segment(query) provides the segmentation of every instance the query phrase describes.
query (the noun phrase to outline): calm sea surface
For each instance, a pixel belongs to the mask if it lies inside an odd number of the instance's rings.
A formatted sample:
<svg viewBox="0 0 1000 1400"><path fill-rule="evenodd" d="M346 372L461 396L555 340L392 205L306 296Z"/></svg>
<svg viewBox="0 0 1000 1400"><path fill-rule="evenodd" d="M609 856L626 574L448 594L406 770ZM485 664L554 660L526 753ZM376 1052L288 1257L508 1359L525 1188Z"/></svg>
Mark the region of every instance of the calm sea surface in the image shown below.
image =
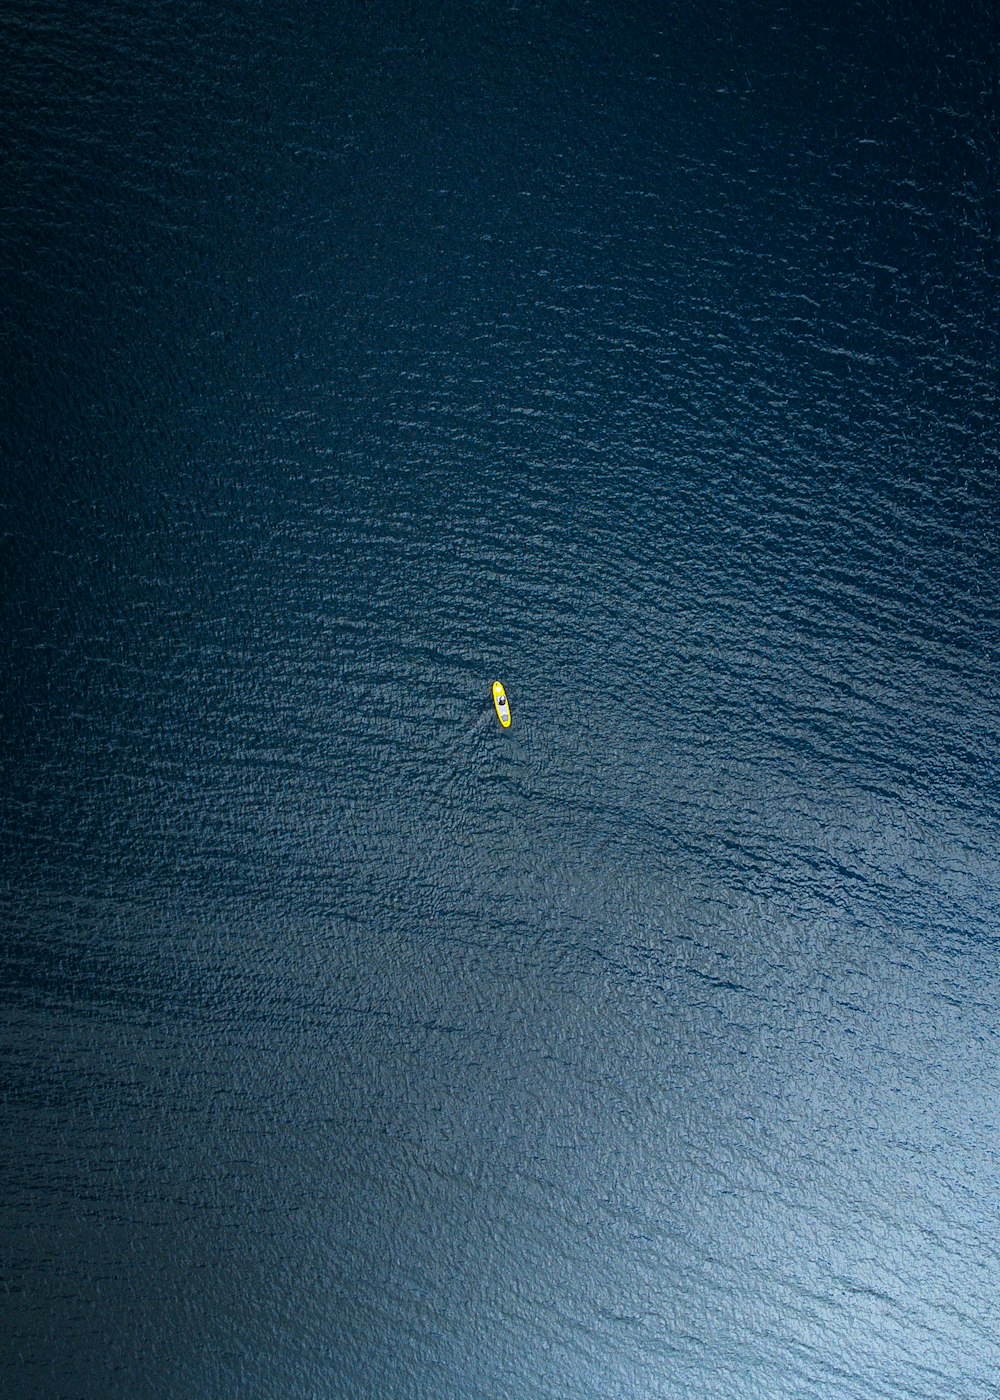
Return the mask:
<svg viewBox="0 0 1000 1400"><path fill-rule="evenodd" d="M0 1018L0 1392L17 1400L327 1400L988 1397L1000 1395L1000 483L996 447L997 19L988 4L867 6L394 3L359 5L21 0L4 8L2 267ZM515 721L502 732L488 698L494 677L505 680Z"/></svg>

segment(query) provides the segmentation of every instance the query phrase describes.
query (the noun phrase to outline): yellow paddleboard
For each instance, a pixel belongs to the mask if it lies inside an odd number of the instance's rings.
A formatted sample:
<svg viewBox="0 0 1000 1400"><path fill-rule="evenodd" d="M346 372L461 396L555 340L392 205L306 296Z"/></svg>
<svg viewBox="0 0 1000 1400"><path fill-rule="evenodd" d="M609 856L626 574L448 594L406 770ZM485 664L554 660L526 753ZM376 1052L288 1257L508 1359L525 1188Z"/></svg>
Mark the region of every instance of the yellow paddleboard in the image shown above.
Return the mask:
<svg viewBox="0 0 1000 1400"><path fill-rule="evenodd" d="M492 691L494 703L500 724L505 728L510 727L511 723L511 714L504 687L500 681L495 681L492 686Z"/></svg>

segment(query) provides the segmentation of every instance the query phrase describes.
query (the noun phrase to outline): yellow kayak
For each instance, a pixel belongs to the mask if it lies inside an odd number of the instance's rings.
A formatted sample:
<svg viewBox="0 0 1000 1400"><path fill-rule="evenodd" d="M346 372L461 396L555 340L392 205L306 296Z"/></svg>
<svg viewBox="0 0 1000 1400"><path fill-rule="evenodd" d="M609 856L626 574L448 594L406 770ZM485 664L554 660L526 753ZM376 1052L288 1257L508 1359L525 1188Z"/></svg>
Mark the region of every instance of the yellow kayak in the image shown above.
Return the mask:
<svg viewBox="0 0 1000 1400"><path fill-rule="evenodd" d="M510 727L511 723L511 714L504 687L500 681L495 681L492 686L492 691L494 703L500 724L505 728Z"/></svg>

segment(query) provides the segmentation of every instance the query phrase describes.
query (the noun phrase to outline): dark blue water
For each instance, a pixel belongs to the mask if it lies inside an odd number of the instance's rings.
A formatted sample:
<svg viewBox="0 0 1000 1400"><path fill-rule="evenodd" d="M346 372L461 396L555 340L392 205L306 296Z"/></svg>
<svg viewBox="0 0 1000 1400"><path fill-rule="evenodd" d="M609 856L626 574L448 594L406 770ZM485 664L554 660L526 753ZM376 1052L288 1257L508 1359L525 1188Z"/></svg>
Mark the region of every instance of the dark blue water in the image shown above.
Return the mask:
<svg viewBox="0 0 1000 1400"><path fill-rule="evenodd" d="M4 14L2 645L3 1132L0 1136L0 1390L11 1397L593 1397L981 1397L999 1394L1000 502L996 445L996 18L991 8L708 6L135 4L22 2ZM506 682L515 722L503 733L489 707L494 676Z"/></svg>

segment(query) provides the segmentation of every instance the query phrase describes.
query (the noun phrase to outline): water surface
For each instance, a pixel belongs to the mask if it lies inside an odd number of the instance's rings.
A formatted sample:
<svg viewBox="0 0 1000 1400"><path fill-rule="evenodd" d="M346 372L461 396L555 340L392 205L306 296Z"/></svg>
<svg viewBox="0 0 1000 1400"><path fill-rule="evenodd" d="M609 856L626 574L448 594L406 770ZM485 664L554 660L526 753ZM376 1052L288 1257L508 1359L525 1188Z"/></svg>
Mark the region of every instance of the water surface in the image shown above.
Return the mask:
<svg viewBox="0 0 1000 1400"><path fill-rule="evenodd" d="M995 21L977 5L955 18L854 7L812 18L761 5L603 13L591 5L299 7L38 3L8 14L5 384L2 914L4 923L3 1388L17 1397L977 1397L997 1394L998 891ZM501 732L488 699L495 675L506 683L515 723Z"/></svg>

